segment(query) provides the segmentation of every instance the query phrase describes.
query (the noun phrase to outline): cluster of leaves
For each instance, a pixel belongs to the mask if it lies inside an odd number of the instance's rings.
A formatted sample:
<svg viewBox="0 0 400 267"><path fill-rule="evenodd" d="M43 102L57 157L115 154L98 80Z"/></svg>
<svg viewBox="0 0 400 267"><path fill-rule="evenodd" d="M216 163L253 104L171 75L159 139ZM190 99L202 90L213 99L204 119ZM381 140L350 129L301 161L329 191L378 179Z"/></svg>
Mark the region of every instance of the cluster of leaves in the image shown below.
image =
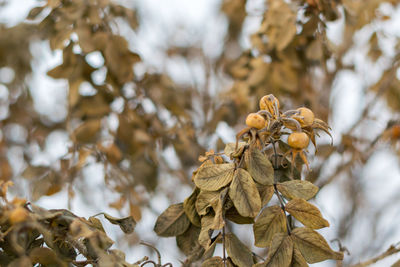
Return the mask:
<svg viewBox="0 0 400 267"><path fill-rule="evenodd" d="M273 116L270 123L260 129L252 127L247 131L246 141L226 145L223 156L212 151L200 158L203 163L193 174L192 180L196 186L191 195L182 203L172 205L159 216L154 228L157 234L165 237L176 236L178 246L188 257L186 264L202 259L204 266L224 266L228 261L230 266L253 266L256 262L252 252L232 233L224 233L229 221L238 224L252 224L256 247L268 248L267 258L254 266L308 266L307 263L315 263L328 259L343 260L343 254L332 250L322 236L314 230L329 226L317 207L307 201L314 197L318 190L316 186L298 176L291 175L288 160L275 145L279 143L288 146L282 139L288 127L278 121L283 114L277 108L277 100L270 95L272 105L265 106L261 113L267 113ZM212 257L216 244L223 241L224 257ZM279 201L277 206L270 201L274 193ZM304 227L296 227L295 219L304 225ZM267 110L274 107L274 116ZM299 115L299 120L304 123L305 117ZM225 247L229 257L225 259ZM239 134L238 139L244 135ZM297 174L302 172L298 169Z"/></svg>
<svg viewBox="0 0 400 267"><path fill-rule="evenodd" d="M341 191L349 202L337 225L339 238L344 240L355 226L355 218L364 218L359 203L367 197L359 185L361 169L382 143L390 142L395 152L399 154L400 136L399 123L395 116L400 110L399 78L395 76L399 66L399 38L393 54L385 54L383 42L388 34L376 25L392 19L380 9L385 4L395 10L398 0L344 0L338 1L316 0L269 0L257 13L249 9L250 1L236 0L224 0L220 8L228 20L228 29L222 45L221 54L212 59L201 49L189 45L176 47L171 43L165 44L168 50L164 57L171 59L181 58L189 68L198 68L200 64L204 71L204 83L178 84L162 71L149 71L127 34L140 28L140 20L145 19L147 14L138 14L135 6L127 7L110 0L42 0L28 15L28 21L12 27L0 25L0 70L11 69L15 75L10 81L0 80L0 89L8 89L8 99L0 98L1 130L0 153L0 180L20 179L21 170L12 163L13 158L25 168L22 174L32 186L30 200L34 201L45 195L53 195L68 186L70 198L75 194L72 183L83 176L82 172L92 159L104 164L106 185L121 196L110 206L118 210L127 208L136 220L140 219L142 206L147 204L148 192L154 192L159 182L159 175L179 177L182 183L188 183L187 172L193 168L198 155L209 149L210 140L215 140L215 128L223 121L234 127L254 107L255 99L265 94L267 89L283 99L284 108L305 104L326 122L330 115L331 94L334 83L343 71L361 74L354 60L343 60L359 48L354 37L359 32L371 32L366 56L373 64L382 66L384 72L376 82L365 84L365 94L375 96L363 107L362 116L342 137L336 146L319 146L318 160L314 161L313 171L305 178L322 187L345 175L346 184ZM30 94L36 90L28 81L36 59L31 55L32 47L39 38L47 42L53 51L63 51L62 64L47 72L51 77L68 81L68 104L66 117L55 121L47 114L38 114ZM36 151L44 151L49 135L60 130L68 133L72 144L64 157L55 162L38 164ZM374 124L378 112L371 113L374 103L380 103L379 98L385 100L393 114L385 129L381 129L376 137L365 138L364 131L356 131L363 127L380 127L383 123ZM296 160L292 171L290 162L279 157L274 176L299 179L302 160ZM262 21L257 31L250 36L251 48L243 50L239 41L245 32L244 21L255 16ZM327 34L327 23L342 18L342 43L332 43ZM180 168L170 168L160 155L165 148L173 148L180 162ZM376 243L383 242L385 234L375 229L370 234L375 243L364 242L363 255L369 248L375 254ZM278 140L280 155L302 156L303 150L297 150ZM343 162L329 169L335 169L329 177L322 177L321 172L335 156L343 157ZM105 60L101 66L93 66L88 58L94 52ZM394 205L395 201L389 201L372 216L367 212L371 220L378 220L383 209ZM219 89L230 87L220 95L212 95L209 86L215 83ZM118 127L113 129L107 122L110 116L117 117ZM86 95L79 90L88 83L94 91ZM152 103L156 111L147 111L145 103ZM301 130L312 139L312 132L301 126ZM221 151L224 147L220 139L214 148ZM114 109L111 104L122 103L122 108ZM292 129L294 125L286 120L280 120ZM234 82L222 79L227 73ZM94 79L100 72L105 80ZM22 131L23 135L14 134L14 130ZM171 192L165 192L172 198L176 196ZM138 65L142 71L135 72ZM391 232L388 226L386 235Z"/></svg>
<svg viewBox="0 0 400 267"><path fill-rule="evenodd" d="M16 198L8 200L6 194L11 182L0 182L0 245L1 249L0 256L0 265L5 266L32 266L36 264L43 266L85 266L89 264L96 266L120 266L131 267L140 266L136 264L130 264L125 261L125 254L121 251L111 248L114 242L107 236L99 219L94 216L87 218L80 217L65 209L47 210L28 202L24 199ZM119 219L103 213L104 217L111 223L118 225L125 234L132 233L136 224L132 217L128 217Z"/></svg>

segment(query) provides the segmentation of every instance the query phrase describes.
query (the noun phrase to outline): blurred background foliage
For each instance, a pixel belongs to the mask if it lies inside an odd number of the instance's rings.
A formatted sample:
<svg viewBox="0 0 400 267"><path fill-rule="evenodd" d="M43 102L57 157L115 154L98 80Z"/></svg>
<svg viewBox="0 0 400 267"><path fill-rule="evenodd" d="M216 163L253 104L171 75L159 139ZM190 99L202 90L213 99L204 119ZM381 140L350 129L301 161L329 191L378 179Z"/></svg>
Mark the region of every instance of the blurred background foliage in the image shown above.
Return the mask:
<svg viewBox="0 0 400 267"><path fill-rule="evenodd" d="M101 177L103 186L101 203L93 203L103 209L107 206L125 216L131 214L139 223L147 210L155 216L159 211L181 198L180 190L192 191L191 172L199 165L198 157L210 149L220 151L244 125L244 117L257 108L259 98L271 93L278 97L284 109L300 106L310 107L317 117L329 122L333 128L334 145L330 146L329 139L322 139L319 150L311 162L312 172L306 174L306 179L318 185L324 198L324 187L333 186L336 201L326 201L339 214L331 214L334 226L330 236L338 238L352 254L345 256L345 263L354 263L384 251L390 236L400 236L395 220L400 215L398 210L399 196L378 188L383 182L376 182L372 187L364 184L363 174L372 168L379 170L381 175L398 174L400 152L400 35L399 28L400 6L397 0L266 0L235 0L213 1L213 10L207 11L214 18L200 29L190 29L190 25L164 25L148 8L157 9L156 0L146 5L143 1L77 0L36 1L25 18L11 25L5 20L0 26L0 176L2 181L14 181L13 193L34 202L64 194L68 199L68 208L74 210L73 200L81 195L89 199L92 189L85 181ZM0 8L10 13L11 0L2 0ZM128 237L130 246L141 240L141 233ZM357 243L360 233L358 229L365 231L365 242ZM159 207L152 202L153 198L167 202ZM387 153L371 166L370 159L383 154ZM44 90L50 81L58 85L50 90ZM100 166L100 173L90 171L93 165ZM385 221L390 221L382 227L381 220L386 213ZM391 187L400 184L396 176ZM56 103L46 109L46 101ZM368 227L360 227L360 222Z"/></svg>

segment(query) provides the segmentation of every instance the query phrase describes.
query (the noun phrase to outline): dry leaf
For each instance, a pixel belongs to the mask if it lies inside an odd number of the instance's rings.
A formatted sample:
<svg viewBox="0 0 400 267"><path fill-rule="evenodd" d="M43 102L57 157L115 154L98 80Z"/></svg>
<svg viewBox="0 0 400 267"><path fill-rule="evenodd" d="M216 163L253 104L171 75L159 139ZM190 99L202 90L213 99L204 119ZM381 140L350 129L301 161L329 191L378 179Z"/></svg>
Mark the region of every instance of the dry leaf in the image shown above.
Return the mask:
<svg viewBox="0 0 400 267"><path fill-rule="evenodd" d="M102 213L104 216L110 223L118 225L124 233L131 233L133 232L136 225L136 223L132 216L130 216L123 218L116 218L105 213Z"/></svg>
<svg viewBox="0 0 400 267"><path fill-rule="evenodd" d="M258 149L250 149L245 152L245 159L248 171L253 179L257 182L263 185L273 185L274 181L274 170L271 163L265 155Z"/></svg>
<svg viewBox="0 0 400 267"><path fill-rule="evenodd" d="M323 218L321 213L318 208L303 199L294 199L289 202L285 205L285 210L306 226L315 229L319 229L325 227L329 227L329 222Z"/></svg>
<svg viewBox="0 0 400 267"><path fill-rule="evenodd" d="M155 231L157 235L165 237L176 236L182 234L186 231L190 224L190 222L184 211L183 207L183 203L178 203L180 204L175 204L171 205L158 217L154 227L154 231Z"/></svg>
<svg viewBox="0 0 400 267"><path fill-rule="evenodd" d="M282 183L278 183L276 186L279 192L281 192L284 197L288 199L299 198L303 199L308 200L315 196L315 195L318 191L318 187L311 183L307 181L299 180L293 180L291 181L284 182Z"/></svg>
<svg viewBox="0 0 400 267"><path fill-rule="evenodd" d="M203 190L211 191L215 191L221 188L231 182L234 174L234 170L235 166L233 163L224 163L226 164L221 164L205 165L199 169L194 178L194 183L195 181L196 186Z"/></svg>
<svg viewBox="0 0 400 267"><path fill-rule="evenodd" d="M193 225L200 227L201 226L200 217L196 210L195 204L200 190L197 188L195 188L191 195L187 198L184 200L183 204L184 210L187 216Z"/></svg>
<svg viewBox="0 0 400 267"><path fill-rule="evenodd" d="M278 233L282 233L286 232L286 216L282 209L278 206L271 206L266 208L265 208L257 218L253 226L253 230L255 239L255 245L258 247L267 247L269 246L274 235Z"/></svg>
<svg viewBox="0 0 400 267"><path fill-rule="evenodd" d="M245 217L255 217L259 212L261 208L261 201L256 185L248 172L242 168L238 168L235 172L229 191L229 195L237 210L239 214Z"/></svg>
<svg viewBox="0 0 400 267"><path fill-rule="evenodd" d="M228 254L232 260L234 264L238 266L239 267L247 267L252 266L254 262L253 259L252 252L236 237L233 233L229 233L225 235L225 244Z"/></svg>
<svg viewBox="0 0 400 267"><path fill-rule="evenodd" d="M329 259L339 260L343 259L343 252L336 252L331 249L325 239L319 233L309 228L303 227L294 229L291 233L291 237L299 250L305 259L309 263L315 263Z"/></svg>
<svg viewBox="0 0 400 267"><path fill-rule="evenodd" d="M273 267L277 266L282 267L289 267L291 263L293 251L293 242L291 238L285 233L278 233L274 235L271 243L271 247L269 248L266 261L264 266L269 267Z"/></svg>

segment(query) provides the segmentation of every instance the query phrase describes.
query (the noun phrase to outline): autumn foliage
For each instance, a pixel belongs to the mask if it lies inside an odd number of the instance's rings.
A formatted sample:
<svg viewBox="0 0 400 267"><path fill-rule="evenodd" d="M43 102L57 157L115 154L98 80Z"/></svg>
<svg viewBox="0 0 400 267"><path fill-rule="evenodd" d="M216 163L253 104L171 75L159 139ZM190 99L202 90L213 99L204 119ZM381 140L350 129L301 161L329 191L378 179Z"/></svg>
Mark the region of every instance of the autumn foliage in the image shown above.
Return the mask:
<svg viewBox="0 0 400 267"><path fill-rule="evenodd" d="M29 11L17 21L7 7L16 7L13 0L0 0L0 36L0 266L7 266L210 266L305 266L319 262L332 266L368 266L375 263L397 266L400 249L397 222L399 160L400 156L400 37L397 30L399 4L397 0L221 0L208 7L200 26L194 26L184 12L165 20L162 4L153 7L148 1L86 0L35 0ZM168 12L179 12L191 6L186 3ZM149 248L142 256L134 253L139 246ZM56 209L48 207L47 203L63 205ZM108 233L110 223L117 233ZM177 257L168 258L172 249Z"/></svg>

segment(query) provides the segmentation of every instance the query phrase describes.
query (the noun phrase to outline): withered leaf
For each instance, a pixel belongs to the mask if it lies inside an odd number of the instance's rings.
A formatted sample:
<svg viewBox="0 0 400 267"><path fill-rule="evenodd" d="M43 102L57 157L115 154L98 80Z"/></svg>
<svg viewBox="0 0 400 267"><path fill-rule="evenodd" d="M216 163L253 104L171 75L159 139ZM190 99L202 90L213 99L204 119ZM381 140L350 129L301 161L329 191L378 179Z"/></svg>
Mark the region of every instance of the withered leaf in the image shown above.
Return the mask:
<svg viewBox="0 0 400 267"><path fill-rule="evenodd" d="M232 260L234 264L238 266L239 267L245 267L252 266L254 262L253 260L252 253L247 246L245 246L233 233L229 233L225 235L225 243L228 254Z"/></svg>
<svg viewBox="0 0 400 267"><path fill-rule="evenodd" d="M213 207L215 214L212 226L210 227L215 230L222 229L225 225L225 221L223 216L225 211L223 205L225 201L229 188L227 187L220 192L218 201L216 203Z"/></svg>
<svg viewBox="0 0 400 267"><path fill-rule="evenodd" d="M291 263L291 267L308 267L308 265L306 261L301 253L296 246L297 245L294 245L292 259Z"/></svg>
<svg viewBox="0 0 400 267"><path fill-rule="evenodd" d="M110 223L118 225L124 233L128 234L133 232L136 225L136 221L134 220L132 216L130 216L122 218L116 218L107 214L108 213L102 213L104 216Z"/></svg>
<svg viewBox="0 0 400 267"><path fill-rule="evenodd" d="M201 230L199 236L199 242L203 247L203 248L207 250L210 247L211 243L210 233L212 233L212 227L214 219L214 216L210 214L206 215L201 217Z"/></svg>
<svg viewBox="0 0 400 267"><path fill-rule="evenodd" d="M274 235L278 233L282 233L286 232L286 215L280 207L275 205L265 208L257 218L253 226L253 230L255 239L255 245L258 247L267 247L269 246Z"/></svg>
<svg viewBox="0 0 400 267"><path fill-rule="evenodd" d="M293 251L293 242L291 238L285 233L278 233L274 235L272 240L270 249L268 251L267 258L264 266L271 267L279 266L280 267L290 267Z"/></svg>
<svg viewBox="0 0 400 267"><path fill-rule="evenodd" d="M101 221L97 218L92 216L88 218L88 223L93 227L103 232L105 232L105 231L101 223Z"/></svg>
<svg viewBox="0 0 400 267"><path fill-rule="evenodd" d="M229 191L229 195L237 210L239 214L245 217L256 217L261 208L261 200L256 185L248 172L242 168L238 168L235 172Z"/></svg>
<svg viewBox="0 0 400 267"><path fill-rule="evenodd" d="M46 6L41 6L37 7L36 7L32 9L31 9L27 17L28 20L32 20L36 18L43 10Z"/></svg>
<svg viewBox="0 0 400 267"><path fill-rule="evenodd" d="M184 200L183 204L184 210L191 223L199 227L200 227L201 223L200 222L200 217L196 210L195 203L200 190L197 188L195 188L191 195L187 198Z"/></svg>
<svg viewBox="0 0 400 267"><path fill-rule="evenodd" d="M201 257L204 252L204 248L199 244L198 239L200 232L201 229L191 224L189 228L182 234L177 236L176 238L176 242L179 249L187 256L193 255L194 253L198 254L197 260Z"/></svg>
<svg viewBox="0 0 400 267"><path fill-rule="evenodd" d="M286 182L280 183L276 185L279 192L281 192L284 197L288 199L299 198L303 199L308 200L315 196L315 194L319 191L318 187L311 183L307 181L299 180L292 180Z"/></svg>
<svg viewBox="0 0 400 267"><path fill-rule="evenodd" d="M10 267L31 267L32 265L32 263L29 257L25 256L23 256L21 257L16 259L11 262L6 266Z"/></svg>
<svg viewBox="0 0 400 267"><path fill-rule="evenodd" d="M315 263L329 259L338 260L343 260L343 252L336 252L331 249L325 239L319 233L315 231L310 228L304 227L294 229L291 233L291 237L299 250L305 259L309 263Z"/></svg>
<svg viewBox="0 0 400 267"><path fill-rule="evenodd" d="M205 165L199 169L197 173L194 178L194 182L196 186L203 190L215 191L221 188L231 182L234 174L234 170L235 166L233 163L225 163L222 164Z"/></svg>
<svg viewBox="0 0 400 267"><path fill-rule="evenodd" d="M272 185L267 186L265 185L261 185L257 183L257 185L256 183L259 192L262 204L262 206L264 206L268 204L272 197L274 193L274 186Z"/></svg>
<svg viewBox="0 0 400 267"><path fill-rule="evenodd" d="M222 258L218 256L214 256L206 260L202 263L201 267L224 267L224 263Z"/></svg>
<svg viewBox="0 0 400 267"><path fill-rule="evenodd" d="M92 141L99 132L101 127L101 120L99 119L91 119L86 121L77 128L75 130L73 134L74 137L76 141L80 142L85 143Z"/></svg>
<svg viewBox="0 0 400 267"><path fill-rule="evenodd" d="M176 236L184 233L190 225L190 221L186 215L183 208L183 203L178 203L180 204L175 204L171 205L158 217L154 227L154 231L155 231L157 235L165 237Z"/></svg>
<svg viewBox="0 0 400 267"><path fill-rule="evenodd" d="M227 210L225 214L225 218L237 224L252 224L254 223L254 219L250 217L244 217L239 214L235 207L231 207L231 208Z"/></svg>
<svg viewBox="0 0 400 267"><path fill-rule="evenodd" d="M321 213L318 208L305 200L297 198L290 201L286 204L285 208L287 212L288 212L298 220L306 226L314 229L318 229L329 226L329 222L323 218Z"/></svg>
<svg viewBox="0 0 400 267"><path fill-rule="evenodd" d="M231 156L235 151L236 153L235 147L236 149L236 143L227 143L224 149L224 154L229 157L231 157ZM238 149L237 149L238 151L242 150L242 149L246 144L246 142L239 142L238 145Z"/></svg>
<svg viewBox="0 0 400 267"><path fill-rule="evenodd" d="M48 248L44 247L35 247L29 253L32 263L40 263L41 265L48 266L68 266L67 263L60 260L54 251Z"/></svg>
<svg viewBox="0 0 400 267"><path fill-rule="evenodd" d="M214 203L217 203L219 198L220 192L218 191L207 191L201 190L197 197L197 200L195 204L196 210L198 214L202 216L207 214L208 210L208 208L214 205Z"/></svg>
<svg viewBox="0 0 400 267"><path fill-rule="evenodd" d="M272 165L268 158L258 149L248 149L245 153L245 159L248 171L253 179L257 182L263 185L273 185L274 181L274 170Z"/></svg>

